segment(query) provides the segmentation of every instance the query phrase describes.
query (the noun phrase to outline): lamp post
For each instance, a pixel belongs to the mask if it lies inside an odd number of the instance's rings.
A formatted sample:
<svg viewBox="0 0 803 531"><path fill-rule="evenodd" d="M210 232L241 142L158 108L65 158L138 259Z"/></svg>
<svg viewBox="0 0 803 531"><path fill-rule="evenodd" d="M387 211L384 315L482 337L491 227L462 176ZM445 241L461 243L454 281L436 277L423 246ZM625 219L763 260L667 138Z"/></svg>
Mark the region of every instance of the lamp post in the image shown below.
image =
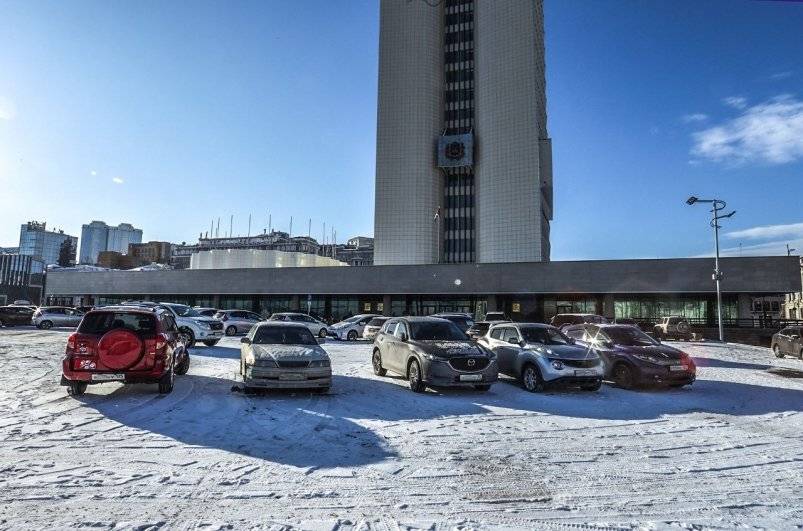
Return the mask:
<svg viewBox="0 0 803 531"><path fill-rule="evenodd" d="M721 228L718 223L719 220L732 217L735 213L735 210L727 214L720 215L720 213L726 206L726 202L718 199L700 199L694 196L690 196L686 202L689 206L698 203L705 203L712 204L712 218L709 225L714 229L715 241L715 264L714 273L712 277L716 284L717 300L717 313L719 340L724 342L724 333L722 319L722 312L721 281L723 277L719 267L719 229Z"/></svg>

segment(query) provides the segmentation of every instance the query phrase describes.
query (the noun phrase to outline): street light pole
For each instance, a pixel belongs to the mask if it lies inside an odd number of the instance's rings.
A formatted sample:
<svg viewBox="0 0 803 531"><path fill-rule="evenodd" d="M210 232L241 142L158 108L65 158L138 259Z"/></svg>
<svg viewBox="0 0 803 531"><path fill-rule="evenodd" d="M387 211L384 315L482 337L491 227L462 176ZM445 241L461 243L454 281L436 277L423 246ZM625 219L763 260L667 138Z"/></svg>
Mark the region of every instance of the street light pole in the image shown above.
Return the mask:
<svg viewBox="0 0 803 531"><path fill-rule="evenodd" d="M719 256L720 252L719 245L719 220L732 217L735 213L735 211L722 215L718 214L726 207L725 201L714 199L706 200L692 196L687 199L687 204L692 205L696 203L708 203L712 204L712 218L710 224L714 229L715 243L715 265L713 277L716 285L717 301L717 315L719 340L724 342L724 331L722 319L722 310L721 281L723 276L719 266Z"/></svg>

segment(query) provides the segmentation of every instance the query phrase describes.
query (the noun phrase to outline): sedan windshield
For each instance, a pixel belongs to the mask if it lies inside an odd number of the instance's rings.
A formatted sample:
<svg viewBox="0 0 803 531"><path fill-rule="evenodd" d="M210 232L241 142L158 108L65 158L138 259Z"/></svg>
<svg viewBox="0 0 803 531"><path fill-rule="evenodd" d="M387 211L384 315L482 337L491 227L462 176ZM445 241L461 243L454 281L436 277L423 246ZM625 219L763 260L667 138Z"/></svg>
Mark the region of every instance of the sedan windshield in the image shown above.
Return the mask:
<svg viewBox="0 0 803 531"><path fill-rule="evenodd" d="M649 346L658 344L652 338L637 328L630 326L624 326L620 327L605 327L604 334L609 337L612 342L616 345L625 346Z"/></svg>
<svg viewBox="0 0 803 531"><path fill-rule="evenodd" d="M271 344L294 345L316 345L317 341L306 328L298 327L262 326L257 329L251 344Z"/></svg>
<svg viewBox="0 0 803 531"><path fill-rule="evenodd" d="M467 336L452 322L443 320L439 322L435 321L417 322L411 323L411 333L412 339L426 341L430 340L453 341L459 341L466 340Z"/></svg>
<svg viewBox="0 0 803 531"><path fill-rule="evenodd" d="M522 327L521 332L524 339L527 343L538 343L546 345L561 345L570 344L569 338L555 328L539 327Z"/></svg>

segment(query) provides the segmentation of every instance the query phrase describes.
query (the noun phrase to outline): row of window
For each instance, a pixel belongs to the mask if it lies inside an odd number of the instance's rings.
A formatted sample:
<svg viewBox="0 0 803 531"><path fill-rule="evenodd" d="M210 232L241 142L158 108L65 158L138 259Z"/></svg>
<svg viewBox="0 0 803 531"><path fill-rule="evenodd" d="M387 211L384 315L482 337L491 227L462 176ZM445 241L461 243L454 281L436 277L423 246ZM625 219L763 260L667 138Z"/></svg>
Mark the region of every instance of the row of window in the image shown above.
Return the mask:
<svg viewBox="0 0 803 531"><path fill-rule="evenodd" d="M474 207L474 197L465 195L459 196L450 196L445 197L446 208L455 208Z"/></svg>
<svg viewBox="0 0 803 531"><path fill-rule="evenodd" d="M444 57L445 63L456 63L474 60L474 49L465 49L467 50L449 51L445 52Z"/></svg>
<svg viewBox="0 0 803 531"><path fill-rule="evenodd" d="M446 231L459 230L472 230L474 227L474 221L472 217L459 217L447 218L444 224L444 228Z"/></svg>
<svg viewBox="0 0 803 531"><path fill-rule="evenodd" d="M444 17L444 24L447 26L452 26L458 24L470 23L473 22L473 11L468 11L466 12L454 13L446 14Z"/></svg>
<svg viewBox="0 0 803 531"><path fill-rule="evenodd" d="M474 116L474 108L468 108L466 109L450 109L444 111L444 117L445 121L473 120Z"/></svg>
<svg viewBox="0 0 803 531"><path fill-rule="evenodd" d="M449 31L447 27L447 31L444 36L444 42L446 45L459 43L463 42L474 41L474 35L473 29L466 29L454 31Z"/></svg>
<svg viewBox="0 0 803 531"><path fill-rule="evenodd" d="M468 81L473 80L474 74L473 68L468 70L447 71L445 74L446 83L453 82Z"/></svg>
<svg viewBox="0 0 803 531"><path fill-rule="evenodd" d="M464 88L466 89L446 90L444 93L445 102L450 103L464 101L473 101L474 97L474 88Z"/></svg>

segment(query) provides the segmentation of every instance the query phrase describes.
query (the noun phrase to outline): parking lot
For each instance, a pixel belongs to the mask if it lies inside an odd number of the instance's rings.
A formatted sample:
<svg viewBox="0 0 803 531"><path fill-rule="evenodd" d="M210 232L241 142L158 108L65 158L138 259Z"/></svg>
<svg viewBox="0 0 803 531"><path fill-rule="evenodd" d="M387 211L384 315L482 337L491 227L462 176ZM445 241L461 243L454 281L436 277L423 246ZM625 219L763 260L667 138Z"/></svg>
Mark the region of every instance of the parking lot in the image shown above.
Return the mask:
<svg viewBox="0 0 803 531"><path fill-rule="evenodd" d="M738 525L789 528L803 524L800 496L803 477L803 381L765 372L771 365L803 369L803 363L795 359L776 360L768 349L714 344L678 344L698 362L698 382L685 389L625 391L605 385L599 392L557 391L532 395L507 379L488 391L410 392L403 379L374 377L370 364L370 343L327 342L335 375L331 394L283 393L249 396L231 391L239 359L239 338L225 338L218 346L193 348L190 374L178 378L173 394L160 396L152 385L122 387L113 383L94 386L80 399L70 398L59 384L60 362L68 330L0 329L0 511L0 527L45 527L156 528L167 522L176 527L295 527L329 529L463 526L573 528L590 523L595 528L629 529L637 526L730 528Z"/></svg>

